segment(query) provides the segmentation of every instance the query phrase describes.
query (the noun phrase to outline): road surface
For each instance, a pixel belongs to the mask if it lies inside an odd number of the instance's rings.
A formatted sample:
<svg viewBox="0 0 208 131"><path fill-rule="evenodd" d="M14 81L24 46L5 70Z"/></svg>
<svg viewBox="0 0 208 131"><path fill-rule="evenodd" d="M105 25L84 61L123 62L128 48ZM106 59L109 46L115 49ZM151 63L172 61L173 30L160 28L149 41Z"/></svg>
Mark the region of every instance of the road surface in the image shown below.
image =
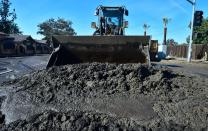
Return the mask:
<svg viewBox="0 0 208 131"><path fill-rule="evenodd" d="M37 70L44 69L46 67L49 56L50 55L38 55L36 56L17 57L14 57L0 58L0 83L2 83L4 81L12 80L24 75L31 73Z"/></svg>
<svg viewBox="0 0 208 131"><path fill-rule="evenodd" d="M50 55L37 55L37 56L17 57L4 58L0 58L0 83L2 83L4 81L12 80L22 76L33 72L38 70L45 69L48 60ZM199 75L199 76L208 78L208 63L196 62L190 64L185 61L173 60L164 60L160 62L153 62L153 65L160 66L164 66L170 68L175 71L180 72L182 72L189 75Z"/></svg>
<svg viewBox="0 0 208 131"><path fill-rule="evenodd" d="M163 60L160 62L153 62L153 65L162 66L164 66L170 68L174 71L181 72L179 73L184 73L188 75L197 76L195 75L202 77L208 78L208 62L199 62L201 61L195 62L197 61L190 63L185 62L187 61L173 60Z"/></svg>

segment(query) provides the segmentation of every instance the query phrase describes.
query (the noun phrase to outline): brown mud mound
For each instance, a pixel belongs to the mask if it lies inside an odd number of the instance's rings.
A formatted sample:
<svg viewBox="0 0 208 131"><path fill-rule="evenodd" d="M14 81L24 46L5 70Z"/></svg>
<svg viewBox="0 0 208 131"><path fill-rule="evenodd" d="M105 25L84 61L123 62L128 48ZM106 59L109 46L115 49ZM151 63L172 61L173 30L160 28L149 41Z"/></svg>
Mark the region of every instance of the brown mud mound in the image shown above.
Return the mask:
<svg viewBox="0 0 208 131"><path fill-rule="evenodd" d="M153 129L138 125L135 121L129 119L123 118L117 118L104 114L88 112L76 111L72 111L65 113L56 112L52 111L48 111L40 114L35 115L25 120L20 120L13 122L6 126L1 128L4 131L22 130L35 131L41 131L39 130L48 131L55 130L59 131L61 130L82 131L80 130L89 131L121 131L125 130L130 131L146 131L159 130L157 131L164 130L164 131L171 130L177 131L184 130L192 130L191 128L184 126L175 124L172 122L167 123L169 124L164 125L160 125L160 127L156 127Z"/></svg>
<svg viewBox="0 0 208 131"><path fill-rule="evenodd" d="M7 125L6 129L21 129L30 130L30 128L37 121L39 121L39 117L46 117L42 114L49 113L60 115L81 112L82 115L93 112L99 112L94 114L94 115L98 117L105 115L114 121L111 123L116 127L118 125L122 129L137 130L137 128L143 130L173 130L206 130L208 126L208 80L202 78L185 76L181 74L177 74L170 70L160 67L153 67L149 68L146 66L138 64L107 64L94 63L90 64L69 65L60 67L54 67L47 70L43 70L7 83L0 89L0 95L3 100L1 108L2 114L5 114L5 121ZM51 126L49 119L44 120L47 127L52 127L56 130L65 130L60 127L63 123ZM125 119L128 121L133 121L137 124L132 125L127 123L117 124L120 119ZM39 114L35 121L28 121L28 119L37 115ZM77 130L81 128L70 126L70 130ZM85 118L91 121L96 121L87 115ZM103 118L95 122L98 124L104 122ZM102 126L96 126L96 129L105 130ZM89 121L87 126L83 126L83 129L89 129ZM110 125L105 125L107 130L111 130ZM81 123L77 122L78 123L82 125L82 120ZM118 128L111 128L114 130ZM68 125L74 125L73 123Z"/></svg>

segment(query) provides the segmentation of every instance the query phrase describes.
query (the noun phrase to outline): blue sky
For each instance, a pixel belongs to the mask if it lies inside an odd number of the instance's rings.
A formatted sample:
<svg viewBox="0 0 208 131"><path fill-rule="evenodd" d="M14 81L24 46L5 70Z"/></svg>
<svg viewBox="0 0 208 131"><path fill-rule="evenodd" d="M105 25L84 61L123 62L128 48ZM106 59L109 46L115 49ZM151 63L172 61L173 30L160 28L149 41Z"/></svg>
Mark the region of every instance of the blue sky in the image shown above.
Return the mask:
<svg viewBox="0 0 208 131"><path fill-rule="evenodd" d="M35 38L39 39L43 37L35 32L39 31L38 30L37 25L42 22L50 18L56 18L61 17L73 21L73 27L78 35L91 35L94 30L90 28L90 23L94 21L96 22L97 18L93 15L96 7L99 5L112 6L118 6L122 5L126 6L129 11L129 16L125 18L129 21L129 27L126 31L127 35L143 35L143 24L146 23L151 26L148 31L148 35L152 35L153 39L158 39L161 43L163 39L163 27L162 18L165 17L171 18L171 21L168 25L168 38L172 38L181 43L186 41L186 38L190 31L188 25L191 19L192 7L186 0L11 0L12 8L16 8L17 17L18 19L16 21L20 27L24 34L30 35ZM204 16L208 18L208 0L197 0L197 10L204 10Z"/></svg>

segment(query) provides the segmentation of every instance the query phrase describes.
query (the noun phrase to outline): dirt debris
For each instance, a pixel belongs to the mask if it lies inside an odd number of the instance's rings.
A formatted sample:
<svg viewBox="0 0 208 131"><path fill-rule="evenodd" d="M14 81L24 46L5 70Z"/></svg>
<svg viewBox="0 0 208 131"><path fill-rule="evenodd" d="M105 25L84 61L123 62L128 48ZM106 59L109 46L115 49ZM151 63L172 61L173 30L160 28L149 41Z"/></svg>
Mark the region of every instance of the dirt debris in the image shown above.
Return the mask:
<svg viewBox="0 0 208 131"><path fill-rule="evenodd" d="M110 117L109 115L97 113L89 112L76 111L72 111L65 113L56 112L52 111L48 111L41 114L39 114L35 115L25 120L20 120L13 122L6 126L2 128L3 131L24 130L32 130L36 131L43 130L47 131L56 130L64 130L79 131L84 130L89 131L118 131L122 130L131 131L149 131L172 130L176 131L187 130L192 130L191 128L186 126L180 125L178 125L173 122L172 121L165 125L159 125L159 127L155 127L154 129L143 127L145 126L138 125L135 121L124 118L120 118Z"/></svg>
<svg viewBox="0 0 208 131"><path fill-rule="evenodd" d="M30 130L36 122L47 124L40 127L46 129L51 126L55 130L64 130L62 126L64 122L58 122L55 120L51 121L45 114L52 115L55 119L57 115L66 116L59 120L67 121L71 114L81 113L83 117L77 122L68 124L70 130L84 129L89 130L90 126L89 121L82 125L82 121L90 120L90 122L95 122L95 128L101 130L117 130L115 129L139 130L206 130L208 126L208 83L207 79L196 77L187 76L175 73L169 69L161 67L154 67L148 68L147 66L138 64L112 64L88 63L84 64L70 65L59 67L53 67L47 70L38 71L30 75L5 83L1 90L7 94L3 96L6 98L2 105L1 111L5 116L6 126L4 128L5 130L20 129ZM103 119L96 120L85 113L94 115L98 117L105 116L112 121L110 125L102 125ZM28 121L28 119L38 115L34 121ZM128 121L133 121L134 124L129 124ZM39 126L34 128L34 130L39 130ZM19 111L24 108L24 112ZM45 117L40 120L39 117ZM56 125L52 124L53 122L58 124ZM118 124L121 119L122 123Z"/></svg>

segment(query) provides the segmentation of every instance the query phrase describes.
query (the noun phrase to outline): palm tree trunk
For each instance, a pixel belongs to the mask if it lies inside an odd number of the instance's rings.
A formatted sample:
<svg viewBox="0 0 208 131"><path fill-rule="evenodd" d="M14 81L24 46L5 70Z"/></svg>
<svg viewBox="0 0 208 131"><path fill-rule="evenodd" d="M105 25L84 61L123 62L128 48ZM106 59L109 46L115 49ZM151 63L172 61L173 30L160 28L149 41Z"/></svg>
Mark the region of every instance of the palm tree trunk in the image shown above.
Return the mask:
<svg viewBox="0 0 208 131"><path fill-rule="evenodd" d="M144 36L148 35L147 34L146 30L145 32L144 30Z"/></svg>
<svg viewBox="0 0 208 131"><path fill-rule="evenodd" d="M167 41L167 27L164 27L164 40L163 44L166 45Z"/></svg>

